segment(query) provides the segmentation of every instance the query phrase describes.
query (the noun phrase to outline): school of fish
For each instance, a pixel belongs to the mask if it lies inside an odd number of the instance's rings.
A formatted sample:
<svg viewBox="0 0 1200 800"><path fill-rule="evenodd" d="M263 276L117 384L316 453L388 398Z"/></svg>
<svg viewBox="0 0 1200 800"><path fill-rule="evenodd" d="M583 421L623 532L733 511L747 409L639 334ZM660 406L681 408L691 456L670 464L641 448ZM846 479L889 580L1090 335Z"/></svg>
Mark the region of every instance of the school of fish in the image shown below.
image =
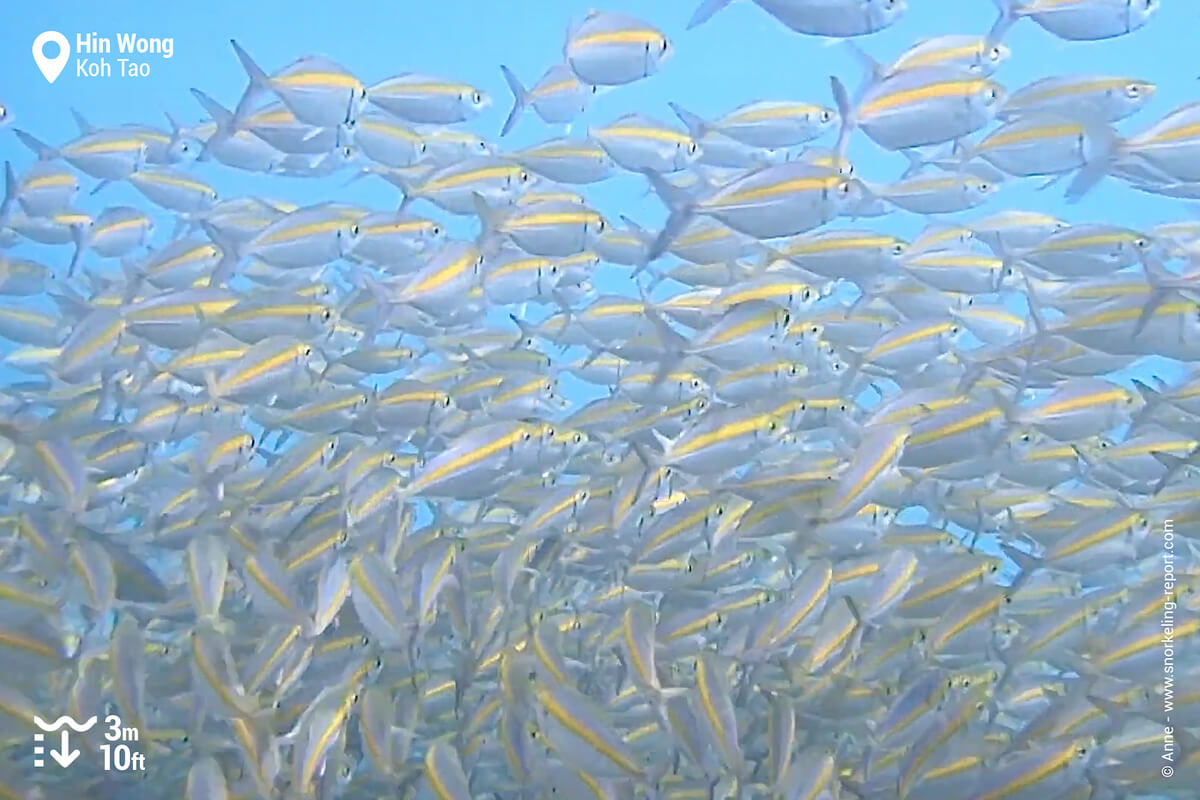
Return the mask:
<svg viewBox="0 0 1200 800"><path fill-rule="evenodd" d="M493 141L466 129L493 101L474 85L411 71L368 84L345 65L306 55L272 73L233 41L249 85L231 108L196 88L205 123L98 127L78 113L79 137L55 146L13 124L0 217L0 746L0 798L287 798L968 799L1200 798L1200 569L1193 536L1200 524L1200 219L1166 220L1149 231L993 205L999 183L1029 179L1074 201L1102 181L1182 199L1200 198L1200 102L1181 106L1127 136L1114 128L1154 97L1155 84L1123 75L1053 75L1016 89L998 83L1010 27L1035 24L1065 43L1132 35L1155 18L1159 0L1000 0L979 4L983 30L921 40L887 64L851 41L902 19L906 0L753 0L807 48L841 37L863 66L863 78L830 77L828 98L755 98L715 119L669 103L681 125L639 111L559 136L599 92L654 78L688 34L670 40L654 21L595 10L569 27L558 63L532 82L503 66L514 104ZM403 196L397 211L332 201L303 208L250 196L224 197L189 167L195 161L272 175L385 179ZM103 772L94 741L70 770L32 768L33 718L117 716L139 729L145 772ZM659 230L592 210L585 191L619 172L633 173L668 211ZM859 137L906 156L911 169L891 184L860 178L845 155ZM884 216L923 215L929 224L909 242L878 230ZM91 211L110 182L132 185L146 203ZM540 118L547 141L516 151L494 143ZM707 25L729 0L705 0L687 26ZM1138 370L1149 358L1176 365L1178 380ZM62 255L50 264L21 256L27 242ZM980 207L968 224L937 216ZM478 219L478 237L447 233Z"/></svg>

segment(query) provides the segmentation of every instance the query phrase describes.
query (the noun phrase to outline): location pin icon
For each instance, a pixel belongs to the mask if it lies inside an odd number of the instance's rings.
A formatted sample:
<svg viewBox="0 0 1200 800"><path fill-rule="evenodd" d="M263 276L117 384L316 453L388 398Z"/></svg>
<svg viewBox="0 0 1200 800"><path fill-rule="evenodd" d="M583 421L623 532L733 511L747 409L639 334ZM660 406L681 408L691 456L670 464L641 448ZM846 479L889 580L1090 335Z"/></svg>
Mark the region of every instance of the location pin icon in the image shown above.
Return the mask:
<svg viewBox="0 0 1200 800"><path fill-rule="evenodd" d="M56 31L44 31L34 40L32 51L36 64L48 82L53 83L61 73L70 57L70 47L67 38L62 34ZM42 51L47 42L53 42L59 45L59 53L54 58L47 58Z"/></svg>

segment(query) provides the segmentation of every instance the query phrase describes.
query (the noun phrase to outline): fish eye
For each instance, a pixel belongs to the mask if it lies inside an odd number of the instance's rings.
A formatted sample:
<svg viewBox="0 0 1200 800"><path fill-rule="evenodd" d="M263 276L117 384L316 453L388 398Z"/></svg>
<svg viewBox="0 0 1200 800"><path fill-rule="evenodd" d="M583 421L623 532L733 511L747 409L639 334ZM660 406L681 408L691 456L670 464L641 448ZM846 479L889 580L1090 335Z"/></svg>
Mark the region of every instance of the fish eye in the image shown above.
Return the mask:
<svg viewBox="0 0 1200 800"><path fill-rule="evenodd" d="M956 325L952 325L950 328L950 332L953 336L953 334L958 334L960 331L960 327Z"/></svg>
<svg viewBox="0 0 1200 800"><path fill-rule="evenodd" d="M476 91L472 93L472 102L477 105L481 104L483 99L481 93Z"/></svg>
<svg viewBox="0 0 1200 800"><path fill-rule="evenodd" d="M844 181L839 184L838 188L838 192L844 196L849 196L851 192L851 186L848 181Z"/></svg>
<svg viewBox="0 0 1200 800"><path fill-rule="evenodd" d="M697 143L693 141L688 144L688 154L696 154L698 147Z"/></svg>
<svg viewBox="0 0 1200 800"><path fill-rule="evenodd" d="M332 312L329 308L322 311L322 321L329 321L332 316Z"/></svg>
<svg viewBox="0 0 1200 800"><path fill-rule="evenodd" d="M1129 98L1134 99L1138 98L1141 93L1140 87L1136 84L1129 84L1125 89L1125 93Z"/></svg>
<svg viewBox="0 0 1200 800"><path fill-rule="evenodd" d="M1139 237L1134 240L1134 246L1140 249L1145 249L1149 247L1150 243L1145 237Z"/></svg>
<svg viewBox="0 0 1200 800"><path fill-rule="evenodd" d="M577 444L583 443L583 437L582 433L576 432L572 438L572 441Z"/></svg>
<svg viewBox="0 0 1200 800"><path fill-rule="evenodd" d="M998 61L1002 56L1002 51L1000 47L997 46L992 48L989 53L989 58L993 61Z"/></svg>
<svg viewBox="0 0 1200 800"><path fill-rule="evenodd" d="M830 122L833 118L832 112L828 109L822 109L819 115L820 120L822 123L826 123Z"/></svg>
<svg viewBox="0 0 1200 800"><path fill-rule="evenodd" d="M664 37L660 41L660 52L666 52L669 47L669 43L668 39Z"/></svg>
<svg viewBox="0 0 1200 800"><path fill-rule="evenodd" d="M444 408L449 408L452 401L450 395L444 395L441 403Z"/></svg>
<svg viewBox="0 0 1200 800"><path fill-rule="evenodd" d="M360 644L364 647L369 646L370 642L370 638L365 635L360 638Z"/></svg>
<svg viewBox="0 0 1200 800"><path fill-rule="evenodd" d="M350 229L352 236L358 236L360 231L359 225L353 224Z"/></svg>
<svg viewBox="0 0 1200 800"><path fill-rule="evenodd" d="M989 183L985 182L981 182L978 186L979 191L983 192L987 192L991 191L991 187Z"/></svg>
<svg viewBox="0 0 1200 800"><path fill-rule="evenodd" d="M524 171L521 171L518 176L519 181L522 183L526 183L529 181L530 177L528 173Z"/></svg>
<svg viewBox="0 0 1200 800"><path fill-rule="evenodd" d="M690 382L691 387L694 389L700 389L703 383L697 378L693 378Z"/></svg>

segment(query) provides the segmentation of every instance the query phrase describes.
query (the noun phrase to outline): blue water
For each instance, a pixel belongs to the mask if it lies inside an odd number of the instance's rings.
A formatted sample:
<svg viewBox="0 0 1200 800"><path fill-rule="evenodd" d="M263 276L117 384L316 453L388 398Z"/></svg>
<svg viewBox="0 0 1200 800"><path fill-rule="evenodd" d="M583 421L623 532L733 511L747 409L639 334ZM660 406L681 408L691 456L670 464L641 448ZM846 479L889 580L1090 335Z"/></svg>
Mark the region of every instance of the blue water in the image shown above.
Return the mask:
<svg viewBox="0 0 1200 800"><path fill-rule="evenodd" d="M323 54L346 66L368 85L403 71L417 71L470 82L490 95L491 107L463 126L494 140L512 102L498 66L506 63L528 86L560 59L566 28L593 7L593 2L473 2L469 0L304 4L299 12L288 2L194 4L114 2L85 4L54 0L27 4L0 29L0 97L18 126L54 146L78 135L69 110L73 108L98 127L138 121L166 128L165 111L186 124L208 119L188 90L195 86L232 108L246 86L246 77L228 42L233 37L270 73L304 54ZM671 37L676 52L658 75L600 94L571 127L578 134L635 109L677 125L667 103L673 101L702 116L713 116L755 99L801 99L833 106L828 77L836 73L851 88L863 78L861 65L840 42L794 34L747 0L736 0L702 27L684 30L696 4L689 0L609 3L603 8L643 16ZM1062 42L1030 21L1019 22L1005 39L1014 53L994 76L1011 90L1044 76L1075 73L1120 74L1156 82L1157 95L1141 112L1117 126L1128 135L1195 95L1200 64L1190 31L1200 24L1200 9L1185 3L1170 3L1134 35L1098 42ZM1045 211L1071 222L1105 221L1137 228L1188 216L1181 201L1132 192L1108 179L1075 206L1064 203L1060 186L1039 192L1040 181L1010 181L982 208L939 219L971 218L1003 208ZM152 58L149 78L78 78L71 63L52 86L41 77L31 55L32 40L47 28L64 33L74 46L76 35L91 32L113 39L120 33L175 39L172 59ZM319 179L254 175L208 162L191 165L225 197L256 195L301 205L335 199L381 208L398 203L398 191L376 178L345 185L350 172ZM943 34L986 32L996 12L988 0L917 0L896 25L855 41L884 64L920 39ZM612 220L623 214L650 228L661 223L666 211L640 177L621 172L610 180L586 188L589 201ZM902 156L886 152L860 134L852 137L849 155L859 177L883 183L898 177L907 164ZM145 206L145 200L129 186L116 184L89 199L90 179L85 177L78 205L92 213L113 205ZM501 145L515 150L559 134L529 111ZM921 216L901 212L862 222L879 230L910 237L926 223ZM21 172L35 157L7 130L0 129L0 154ZM13 253L54 262L66 251L27 244ZM453 235L472 235L475 221L450 219ZM155 244L167 242L174 227L165 218L156 230ZM1150 369L1169 378L1171 367L1155 363Z"/></svg>
<svg viewBox="0 0 1200 800"><path fill-rule="evenodd" d="M529 108L507 138L497 139L512 99L498 67L507 64L528 87L561 56L565 32L594 6L592 0L500 3L459 0L296 5L278 1L194 4L114 2L86 4L52 0L28 4L0 30L0 98L18 126L54 146L78 135L71 108L99 127L135 121L165 127L164 111L187 125L208 119L187 90L196 86L232 109L248 82L228 40L235 39L270 73L304 54L322 54L344 65L368 85L405 70L439 75L473 84L491 96L491 107L463 126L511 150L563 133L545 124ZM794 34L748 0L735 1L702 27L684 30L696 4L691 0L657 0L653 3L613 1L602 7L643 17L670 36L676 52L656 76L601 92L569 128L575 134L635 110L677 125L669 100L708 118L757 99L799 99L833 106L828 77L836 74L852 89L864 78L861 65L840 41ZM1028 20L1015 25L1004 40L1013 53L993 76L1011 91L1049 74L1110 74L1153 81L1158 93L1139 113L1117 125L1128 135L1196 96L1200 66L1192 33L1200 23L1200 8L1184 3L1168 3L1145 27L1130 35L1098 42L1063 42ZM1139 228L1190 216L1185 202L1136 192L1107 179L1076 205L1062 200L1061 184L1040 190L1041 179L1008 180L985 206L937 220L971 219L1002 209L1038 210L1072 222L1102 221ZM52 86L37 71L30 49L33 39L47 28L63 32L74 47L76 35L90 32L113 39L121 33L174 38L173 58L149 57L150 77L78 78L72 62ZM304 205L335 199L381 209L396 205L398 190L376 178L347 183L353 169L320 179L257 175L210 162L189 165L226 198L247 194ZM920 39L946 34L986 32L996 15L988 0L914 0L899 23L855 42L884 64ZM642 178L619 170L615 177L583 188L589 201L612 221L625 214L649 229L661 224L666 211ZM907 162L856 133L848 151L858 177L882 183L899 177ZM77 206L92 213L122 203L152 209L129 185L113 184L89 198L94 182L85 175ZM839 220L911 238L928 220L900 211L864 221ZM1112 377L1177 377L1179 365L1152 356ZM20 172L35 159L9 130L0 130L0 154ZM10 252L57 264L71 249L25 242ZM627 290L627 270L605 267L595 280L599 289ZM456 236L473 236L476 221L435 212ZM597 389L564 377L567 396L578 404L596 395ZM153 240L157 246L169 240L174 225L162 213ZM868 390L858 400L869 405L877 396ZM920 509L908 509L904 520L921 517ZM530 317L540 318L547 309L528 308ZM0 376L16 377L1 366Z"/></svg>
<svg viewBox="0 0 1200 800"><path fill-rule="evenodd" d="M0 32L0 99L15 116L14 124L55 145L77 134L68 109L75 107L97 126L136 121L165 126L164 110L187 122L206 119L187 89L197 86L227 106L235 104L247 80L227 40L235 37L269 73L303 54L321 53L345 65L368 85L402 71L418 71L470 81L490 94L493 106L466 127L494 139L511 103L498 64L505 63L528 85L560 58L564 32L596 4L594 0L385 2L295 3L277 1L192 3L21 1L21 14L8 13ZM602 7L642 16L672 37L676 54L655 77L602 94L575 124L577 131L636 109L675 122L666 102L674 101L701 115L714 115L756 98L796 98L833 105L828 77L836 73L851 87L862 77L859 65L840 44L792 33L747 0L737 0L707 23L689 32L683 29L695 6L694 0L656 0L652 3L611 1ZM1133 35L1096 43L1064 43L1030 22L1019 23L1005 39L1014 54L995 76L1011 90L1048 74L1132 72L1159 85L1156 97L1140 114L1120 124L1126 134L1196 95L1199 66L1194 37L1200 18L1196 4L1174 1ZM46 29L60 30L73 42L76 33L175 37L175 53L170 60L153 59L150 78L84 79L66 72L51 86L38 73L29 50L34 37ZM1181 204L1171 199L1132 194L1109 180L1074 207L1063 204L1060 193L1012 181L988 207L1031 208L1058 214L1069 221L1105 219L1136 227L1182 216ZM858 40L879 61L889 61L918 39L949 33L984 33L996 12L989 0L912 0L910 10L891 28ZM343 188L344 177L316 180L253 176L211 164L194 166L226 196L259 192L299 203L337 198L373 205L393 203L396 191L372 180ZM588 198L602 211L654 225L664 215L659 201L644 195L645 181L625 175L588 189ZM859 176L884 182L903 171L903 157L886 153L859 134L849 152ZM532 144L552 134L531 111L504 141L505 148ZM25 168L33 157L7 130L0 133L0 155ZM140 196L127 187L112 187L89 206L140 204ZM918 216L901 213L871 222L909 234L924 222Z"/></svg>
<svg viewBox="0 0 1200 800"><path fill-rule="evenodd" d="M596 5L597 0L373 2L311 3L270 0L201 3L43 0L8 4L0 30L0 98L18 126L54 146L77 135L71 108L99 127L137 121L165 127L164 111L189 124L207 119L188 90L196 86L231 108L245 89L246 77L228 42L233 37L270 73L304 54L321 53L345 66L368 85L399 72L416 71L469 82L491 95L491 108L464 126L511 150L561 134L527 111L510 136L496 139L512 100L498 67L503 62L530 86L549 65L559 62L566 27ZM655 77L601 93L571 128L580 133L635 109L675 124L668 100L708 118L757 99L803 99L833 106L828 77L836 73L851 88L863 78L860 64L840 43L794 34L747 0L737 0L701 28L684 30L696 0L606 0L602 8L641 16L663 30L673 41L675 54ZM1030 22L1021 22L1005 37L1014 54L993 76L1012 90L1048 75L1092 73L1121 75L1155 82L1158 94L1141 112L1117 125L1125 135L1141 129L1173 108L1198 96L1200 8L1196 3L1169 2L1145 28L1131 35L1101 42L1065 43ZM1064 203L1061 185L1039 191L1041 181L1013 179L983 207L939 220L969 219L1003 209L1043 210L1071 222L1103 221L1139 228L1190 216L1186 204L1174 199L1137 193L1108 179L1075 206ZM52 86L37 71L30 50L34 37L47 29L62 31L73 44L76 34L92 32L115 39L118 32L175 39L172 59L149 58L153 72L148 78L79 78L70 66ZM346 184L353 170L320 179L253 175L210 162L188 166L226 197L253 195L305 205L334 199L377 208L394 207L400 197L394 188L375 178ZM876 59L887 63L918 39L944 34L985 32L996 12L990 0L910 0L911 9L895 26L856 41ZM650 229L660 225L666 212L641 177L620 172L616 178L583 189L590 202L612 221L624 214ZM855 134L849 153L858 177L884 183L899 176L907 162ZM133 188L116 183L91 198L94 181L84 176L78 207L91 212L122 204L151 207ZM898 212L856 224L911 238L927 221L918 215ZM35 158L8 129L0 129L0 156L22 173ZM24 242L7 253L64 264L71 247L47 247ZM1141 362L1133 374L1173 377L1177 370L1159 358ZM162 213L153 244L169 241L173 223ZM452 222L453 234L472 236L476 222L463 218Z"/></svg>

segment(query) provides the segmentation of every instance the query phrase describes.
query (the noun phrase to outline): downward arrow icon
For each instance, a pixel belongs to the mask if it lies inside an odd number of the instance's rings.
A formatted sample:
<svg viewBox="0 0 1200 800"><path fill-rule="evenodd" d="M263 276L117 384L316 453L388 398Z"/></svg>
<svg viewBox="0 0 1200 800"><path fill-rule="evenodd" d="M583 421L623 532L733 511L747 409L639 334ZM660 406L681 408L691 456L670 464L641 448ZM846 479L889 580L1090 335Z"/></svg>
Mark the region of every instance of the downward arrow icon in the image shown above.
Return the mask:
<svg viewBox="0 0 1200 800"><path fill-rule="evenodd" d="M61 767L65 769L80 755L80 750L70 750L69 736L69 732L65 727L61 732L61 739L60 750L51 749L50 754L59 765Z"/></svg>

